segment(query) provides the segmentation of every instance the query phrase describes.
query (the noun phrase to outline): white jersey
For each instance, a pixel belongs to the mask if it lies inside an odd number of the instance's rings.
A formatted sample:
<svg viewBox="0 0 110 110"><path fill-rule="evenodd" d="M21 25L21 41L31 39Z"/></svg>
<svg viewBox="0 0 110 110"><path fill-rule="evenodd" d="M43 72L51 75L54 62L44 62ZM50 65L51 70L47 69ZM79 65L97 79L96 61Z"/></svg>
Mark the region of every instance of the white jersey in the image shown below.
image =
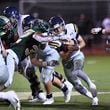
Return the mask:
<svg viewBox="0 0 110 110"><path fill-rule="evenodd" d="M52 48L47 44L45 48L42 50L45 58L48 59L46 58L50 58L48 60L52 58L53 59L58 61L60 56L56 50Z"/></svg>
<svg viewBox="0 0 110 110"><path fill-rule="evenodd" d="M3 56L3 50L4 48L2 43L0 39L0 85L4 85L8 79L9 75L8 70L6 65L5 60Z"/></svg>
<svg viewBox="0 0 110 110"><path fill-rule="evenodd" d="M66 31L65 32L64 35L60 36L61 38L64 37L64 39L67 39L67 40L73 40L76 44L78 44L78 40L77 39L78 39L78 31L76 26L77 26L71 23L70 24L68 24L65 26ZM74 58L76 59L76 56L77 58L84 58L84 56L83 53L80 50L80 49L76 51L73 52L72 55L71 54L70 60ZM56 41L49 42L49 44L51 46L51 48L55 48L55 49L61 46L62 45L60 40L56 40ZM61 40L63 40L62 38ZM78 56L78 57L77 57Z"/></svg>
<svg viewBox="0 0 110 110"><path fill-rule="evenodd" d="M68 24L64 27L66 27L66 31L65 35L69 38L73 40L74 40L74 42L78 43L77 38L78 40L78 33L76 28L74 24L70 23L71 24ZM71 57L72 58L76 56L80 53L80 49L74 52L73 53Z"/></svg>
<svg viewBox="0 0 110 110"><path fill-rule="evenodd" d="M20 38L22 37L23 33L23 27L22 25L24 18L25 18L30 15L20 15L20 18L17 23L17 31Z"/></svg>

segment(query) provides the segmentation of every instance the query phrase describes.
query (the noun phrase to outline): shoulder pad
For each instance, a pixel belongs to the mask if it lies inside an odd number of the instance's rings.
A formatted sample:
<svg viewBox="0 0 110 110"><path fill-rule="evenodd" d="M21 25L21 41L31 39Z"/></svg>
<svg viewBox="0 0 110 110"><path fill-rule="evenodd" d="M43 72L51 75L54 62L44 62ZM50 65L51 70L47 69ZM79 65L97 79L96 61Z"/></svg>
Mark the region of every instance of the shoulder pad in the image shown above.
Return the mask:
<svg viewBox="0 0 110 110"><path fill-rule="evenodd" d="M66 27L72 30L73 30L73 31L78 33L78 28L76 24L70 23L71 24L67 24Z"/></svg>
<svg viewBox="0 0 110 110"><path fill-rule="evenodd" d="M25 31L23 35L22 34L21 38L26 37L27 37L32 34L36 32L35 31L31 29L28 29L30 30Z"/></svg>

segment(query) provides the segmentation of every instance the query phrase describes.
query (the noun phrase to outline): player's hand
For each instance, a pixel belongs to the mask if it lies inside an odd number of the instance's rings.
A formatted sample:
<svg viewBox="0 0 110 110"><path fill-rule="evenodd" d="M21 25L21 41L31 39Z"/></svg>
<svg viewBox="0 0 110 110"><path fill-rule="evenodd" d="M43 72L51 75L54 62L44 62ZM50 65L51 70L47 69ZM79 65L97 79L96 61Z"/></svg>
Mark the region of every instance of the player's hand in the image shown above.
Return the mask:
<svg viewBox="0 0 110 110"><path fill-rule="evenodd" d="M36 53L39 51L38 47L35 45L31 46L33 47L33 52Z"/></svg>
<svg viewBox="0 0 110 110"><path fill-rule="evenodd" d="M26 56L28 56L32 54L36 54L38 52L38 48L35 44L34 46L33 44L32 49L28 50L30 49L26 48L25 53Z"/></svg>
<svg viewBox="0 0 110 110"><path fill-rule="evenodd" d="M29 56L30 54L30 52L28 48L26 48L25 53L26 56Z"/></svg>
<svg viewBox="0 0 110 110"><path fill-rule="evenodd" d="M101 34L102 32L102 28L100 27L96 28L92 28L91 31L92 34Z"/></svg>

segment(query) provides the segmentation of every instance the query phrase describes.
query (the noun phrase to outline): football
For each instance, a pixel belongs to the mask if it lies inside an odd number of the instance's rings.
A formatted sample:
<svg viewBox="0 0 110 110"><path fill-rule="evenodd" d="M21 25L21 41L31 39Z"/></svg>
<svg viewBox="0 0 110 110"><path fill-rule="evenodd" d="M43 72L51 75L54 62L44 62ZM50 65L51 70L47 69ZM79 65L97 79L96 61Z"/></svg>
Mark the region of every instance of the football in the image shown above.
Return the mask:
<svg viewBox="0 0 110 110"><path fill-rule="evenodd" d="M67 41L63 41L63 50L64 52L71 51L72 52L73 51L77 51L79 48L77 44L75 44L73 40L69 40Z"/></svg>

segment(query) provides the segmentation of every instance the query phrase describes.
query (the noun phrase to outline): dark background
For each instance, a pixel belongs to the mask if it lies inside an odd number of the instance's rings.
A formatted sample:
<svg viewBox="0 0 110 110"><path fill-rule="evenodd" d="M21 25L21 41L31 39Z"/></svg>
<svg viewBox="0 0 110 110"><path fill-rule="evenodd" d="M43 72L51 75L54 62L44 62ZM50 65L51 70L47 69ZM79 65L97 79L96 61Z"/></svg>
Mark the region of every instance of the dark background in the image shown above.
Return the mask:
<svg viewBox="0 0 110 110"><path fill-rule="evenodd" d="M36 17L47 20L49 20L50 17L57 15L59 15L63 17L66 23L72 22L73 23L77 23L75 24L80 25L80 21L79 21L81 13L82 15L83 13L86 18L86 26L85 24L86 31L83 33L80 34L83 35L83 36L86 42L86 49L84 50L90 50L91 53L91 49L96 50L97 53L97 50L102 53L105 53L105 39L102 39L102 37L96 38L90 34L90 30L92 27L101 26L102 20L106 17L110 15L110 0L0 0L0 13L2 16L2 13L5 7L10 6L14 6L18 8L21 14L29 14L29 13Z"/></svg>
<svg viewBox="0 0 110 110"><path fill-rule="evenodd" d="M0 0L0 14L2 14L3 9L7 6L15 6L19 9L22 14L30 13L35 14L33 13L37 13L39 17L45 19L49 19L51 16L56 15L62 15L64 19L65 19L70 22L72 21L72 22L76 20L79 16L79 15L83 13L90 19L94 22L100 21L101 20L105 17L109 15L110 15L110 0Z"/></svg>

